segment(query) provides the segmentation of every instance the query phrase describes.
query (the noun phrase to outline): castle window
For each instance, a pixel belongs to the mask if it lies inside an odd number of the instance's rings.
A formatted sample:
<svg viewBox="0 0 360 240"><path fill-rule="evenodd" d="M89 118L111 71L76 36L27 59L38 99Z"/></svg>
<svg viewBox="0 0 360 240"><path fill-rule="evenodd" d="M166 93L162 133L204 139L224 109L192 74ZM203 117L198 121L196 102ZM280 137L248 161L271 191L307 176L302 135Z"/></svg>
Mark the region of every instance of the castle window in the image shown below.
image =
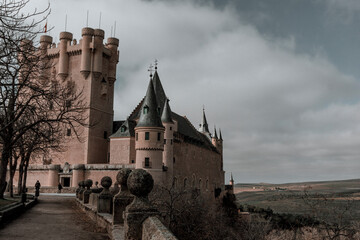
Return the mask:
<svg viewBox="0 0 360 240"><path fill-rule="evenodd" d="M133 160L131 160L131 163L135 163L135 161Z"/></svg>
<svg viewBox="0 0 360 240"><path fill-rule="evenodd" d="M107 131L104 131L104 139L107 139L108 135Z"/></svg>
<svg viewBox="0 0 360 240"><path fill-rule="evenodd" d="M208 182L210 181L206 180L206 190L208 190Z"/></svg>
<svg viewBox="0 0 360 240"><path fill-rule="evenodd" d="M150 136L149 138L150 133L149 132L145 132L145 140L149 140Z"/></svg>
<svg viewBox="0 0 360 240"><path fill-rule="evenodd" d="M162 140L161 139L161 133L158 133L157 138L158 141Z"/></svg>
<svg viewBox="0 0 360 240"><path fill-rule="evenodd" d="M136 133L136 141L138 141L138 133Z"/></svg>
<svg viewBox="0 0 360 240"><path fill-rule="evenodd" d="M170 127L170 132L172 129L172 127Z"/></svg>
<svg viewBox="0 0 360 240"><path fill-rule="evenodd" d="M173 144L173 140L171 138L171 146Z"/></svg>
<svg viewBox="0 0 360 240"><path fill-rule="evenodd" d="M144 167L150 167L150 162L149 158L146 157L145 159L145 163Z"/></svg>
<svg viewBox="0 0 360 240"><path fill-rule="evenodd" d="M184 188L188 187L187 186L187 178L185 178L184 181Z"/></svg>
<svg viewBox="0 0 360 240"><path fill-rule="evenodd" d="M164 146L166 143L166 139L164 139Z"/></svg>
<svg viewBox="0 0 360 240"><path fill-rule="evenodd" d="M66 135L69 136L71 136L71 128L68 128L67 131Z"/></svg>
<svg viewBox="0 0 360 240"><path fill-rule="evenodd" d="M126 130L126 127L125 126L121 126L121 127L120 131L123 132L127 131Z"/></svg>
<svg viewBox="0 0 360 240"><path fill-rule="evenodd" d="M149 110L149 108L146 104L143 109L143 114L147 114Z"/></svg>
<svg viewBox="0 0 360 240"><path fill-rule="evenodd" d="M175 163L175 156L173 159L173 163Z"/></svg>

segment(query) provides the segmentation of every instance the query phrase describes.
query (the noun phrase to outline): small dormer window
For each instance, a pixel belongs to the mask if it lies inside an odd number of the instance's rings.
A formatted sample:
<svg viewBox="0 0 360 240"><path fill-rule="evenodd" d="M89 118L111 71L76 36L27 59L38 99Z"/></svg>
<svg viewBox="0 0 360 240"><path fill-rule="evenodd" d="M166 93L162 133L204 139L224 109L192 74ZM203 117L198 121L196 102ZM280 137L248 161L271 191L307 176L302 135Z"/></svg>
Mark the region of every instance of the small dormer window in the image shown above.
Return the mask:
<svg viewBox="0 0 360 240"><path fill-rule="evenodd" d="M143 114L147 114L149 110L149 108L146 104L146 106L144 106L143 110Z"/></svg>
<svg viewBox="0 0 360 240"><path fill-rule="evenodd" d="M126 130L126 126L121 126L120 130L121 132L125 132Z"/></svg>

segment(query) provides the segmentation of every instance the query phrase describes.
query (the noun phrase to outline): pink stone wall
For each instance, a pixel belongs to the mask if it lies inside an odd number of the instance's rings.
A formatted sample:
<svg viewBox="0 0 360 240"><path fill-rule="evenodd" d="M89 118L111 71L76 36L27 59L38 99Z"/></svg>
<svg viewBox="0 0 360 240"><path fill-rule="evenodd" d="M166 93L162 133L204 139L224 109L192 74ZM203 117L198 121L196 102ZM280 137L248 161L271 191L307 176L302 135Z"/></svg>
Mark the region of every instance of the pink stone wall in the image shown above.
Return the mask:
<svg viewBox="0 0 360 240"><path fill-rule="evenodd" d="M111 138L110 141L110 164L131 164L133 159L135 163L135 153L134 148L135 146L134 137L123 137L121 138Z"/></svg>

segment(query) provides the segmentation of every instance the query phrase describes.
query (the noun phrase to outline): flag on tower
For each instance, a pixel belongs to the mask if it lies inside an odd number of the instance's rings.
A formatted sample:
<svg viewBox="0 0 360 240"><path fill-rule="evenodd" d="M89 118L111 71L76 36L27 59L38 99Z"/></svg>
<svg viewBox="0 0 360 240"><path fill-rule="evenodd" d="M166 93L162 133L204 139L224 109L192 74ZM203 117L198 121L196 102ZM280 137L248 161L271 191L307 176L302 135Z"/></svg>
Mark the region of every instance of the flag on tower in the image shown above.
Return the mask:
<svg viewBox="0 0 360 240"><path fill-rule="evenodd" d="M44 27L44 33L48 32L47 31L47 21Z"/></svg>

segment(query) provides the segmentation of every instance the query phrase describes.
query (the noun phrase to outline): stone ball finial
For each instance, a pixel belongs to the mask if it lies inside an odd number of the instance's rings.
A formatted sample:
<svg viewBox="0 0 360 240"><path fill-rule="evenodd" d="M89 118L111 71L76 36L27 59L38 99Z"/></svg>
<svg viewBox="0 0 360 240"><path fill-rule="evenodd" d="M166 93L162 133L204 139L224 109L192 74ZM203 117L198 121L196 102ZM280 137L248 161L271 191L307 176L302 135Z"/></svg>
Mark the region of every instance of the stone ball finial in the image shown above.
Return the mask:
<svg viewBox="0 0 360 240"><path fill-rule="evenodd" d="M127 186L127 180L129 176L132 171L131 169L127 168L122 168L118 173L116 177L117 182L122 186Z"/></svg>
<svg viewBox="0 0 360 240"><path fill-rule="evenodd" d="M105 189L109 189L111 187L112 183L112 179L108 176L104 176L101 180L101 184Z"/></svg>
<svg viewBox="0 0 360 240"><path fill-rule="evenodd" d="M138 197L147 197L148 195L152 190L154 185L154 181L153 178L150 173L142 169L135 169L135 170L131 172L127 180L127 186L130 192L134 195Z"/></svg>
<svg viewBox="0 0 360 240"><path fill-rule="evenodd" d="M94 182L90 179L87 179L84 184L85 184L85 185L88 189L92 187L93 183Z"/></svg>

